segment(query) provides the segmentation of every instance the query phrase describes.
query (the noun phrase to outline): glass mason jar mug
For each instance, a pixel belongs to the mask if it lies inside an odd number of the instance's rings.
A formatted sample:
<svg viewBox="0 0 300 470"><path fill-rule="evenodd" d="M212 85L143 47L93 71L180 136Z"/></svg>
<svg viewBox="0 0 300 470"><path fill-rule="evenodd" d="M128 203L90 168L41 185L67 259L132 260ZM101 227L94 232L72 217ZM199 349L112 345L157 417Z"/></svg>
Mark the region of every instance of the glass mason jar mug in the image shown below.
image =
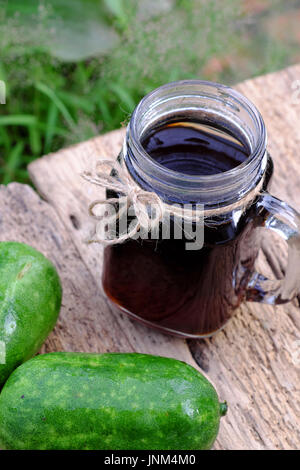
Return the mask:
<svg viewBox="0 0 300 470"><path fill-rule="evenodd" d="M102 285L109 299L128 315L148 325L176 335L193 338L209 336L224 327L242 301L255 301L275 305L290 301L300 291L300 259L299 214L285 203L270 195L268 190L273 168L272 161L266 150L266 129L261 115L254 105L245 97L231 88L215 83L193 80L170 83L155 90L143 98L135 110L128 125L124 147L119 159L132 179L142 189L158 195L165 204L202 204L204 208L204 244L200 250L186 250L186 236L163 238L160 231L157 239L131 239L105 247ZM269 280L255 270L254 266L260 247L260 226L273 230L288 243L288 263L284 279Z"/></svg>

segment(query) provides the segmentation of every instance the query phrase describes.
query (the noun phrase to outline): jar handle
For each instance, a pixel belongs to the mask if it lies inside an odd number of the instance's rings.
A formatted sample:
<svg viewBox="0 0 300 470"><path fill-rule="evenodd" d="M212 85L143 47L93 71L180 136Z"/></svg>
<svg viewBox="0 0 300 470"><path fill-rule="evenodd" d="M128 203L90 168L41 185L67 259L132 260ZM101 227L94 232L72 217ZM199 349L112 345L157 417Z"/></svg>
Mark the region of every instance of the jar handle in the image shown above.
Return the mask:
<svg viewBox="0 0 300 470"><path fill-rule="evenodd" d="M256 271L252 276L247 289L246 300L274 305L288 302L298 295L300 291L300 214L286 203L274 197L267 193L263 193L259 198L256 205L258 212L258 217L262 219L262 226L275 232L281 236L288 243L288 262L284 278L279 280L270 280Z"/></svg>

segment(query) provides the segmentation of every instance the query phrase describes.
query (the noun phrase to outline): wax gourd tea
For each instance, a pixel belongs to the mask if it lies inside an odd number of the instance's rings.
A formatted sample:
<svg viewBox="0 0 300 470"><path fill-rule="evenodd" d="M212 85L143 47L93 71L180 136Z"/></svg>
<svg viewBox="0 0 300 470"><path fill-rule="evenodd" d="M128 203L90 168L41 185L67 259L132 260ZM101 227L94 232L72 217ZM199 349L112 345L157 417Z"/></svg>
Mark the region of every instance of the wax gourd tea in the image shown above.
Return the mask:
<svg viewBox="0 0 300 470"><path fill-rule="evenodd" d="M187 250L185 232L179 240L171 235L168 240L160 235L155 239L132 239L105 248L102 282L106 294L117 308L143 323L169 333L186 337L200 337L209 336L221 329L232 316L243 300L250 296L249 284L254 272L254 266L260 247L260 232L256 229L263 224L256 205L260 190L267 190L272 173L272 161L266 152L266 141L262 118L252 103L237 92L221 85L197 81L174 82L153 91L140 102L133 114L127 130L124 147L119 157L133 180L144 190L156 193L165 204L190 205L202 204L206 212L213 214L204 220L204 244L200 250ZM248 197L247 203L236 209L237 203Z"/></svg>
<svg viewBox="0 0 300 470"><path fill-rule="evenodd" d="M194 121L177 121L169 123L167 122L153 129L143 138L142 143L145 150L155 161L169 169L183 174L194 175L212 175L233 169L245 161L250 154L250 150L245 143L241 142L227 131L208 124Z"/></svg>

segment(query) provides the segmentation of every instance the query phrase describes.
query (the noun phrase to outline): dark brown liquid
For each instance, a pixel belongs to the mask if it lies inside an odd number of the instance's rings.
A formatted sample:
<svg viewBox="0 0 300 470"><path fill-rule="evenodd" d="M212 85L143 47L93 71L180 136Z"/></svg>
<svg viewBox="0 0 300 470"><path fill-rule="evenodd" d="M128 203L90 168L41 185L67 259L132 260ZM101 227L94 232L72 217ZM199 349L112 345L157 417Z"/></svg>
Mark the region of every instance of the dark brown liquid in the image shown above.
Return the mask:
<svg viewBox="0 0 300 470"><path fill-rule="evenodd" d="M194 122L178 122L167 124L153 130L142 140L142 144L148 154L155 160L162 165L170 169L184 174L195 175L211 175L230 170L244 162L249 155L249 149L241 142L223 130L218 128Z"/></svg>
<svg viewBox="0 0 300 470"><path fill-rule="evenodd" d="M170 330L185 335L209 335L222 327L231 316L233 311L243 300L258 251L257 234L254 209L250 207L237 221L230 217L212 227L205 227L204 246L201 250L193 251L186 250L184 235L182 240L133 240L106 248L104 261L103 286L108 296L119 306L137 317L159 328ZM209 129L193 127L177 123L170 126L163 126L150 134L143 140L143 145L152 158L171 169L190 174L213 174L234 168L247 158L247 148L231 136Z"/></svg>

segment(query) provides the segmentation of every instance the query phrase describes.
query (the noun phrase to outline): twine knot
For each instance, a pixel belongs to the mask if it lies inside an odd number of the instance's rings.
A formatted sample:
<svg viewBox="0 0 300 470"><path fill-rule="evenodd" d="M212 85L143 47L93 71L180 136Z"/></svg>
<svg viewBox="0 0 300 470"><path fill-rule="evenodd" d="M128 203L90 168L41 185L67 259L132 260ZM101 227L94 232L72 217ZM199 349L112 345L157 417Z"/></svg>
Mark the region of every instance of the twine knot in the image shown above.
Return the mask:
<svg viewBox="0 0 300 470"><path fill-rule="evenodd" d="M142 229L150 232L162 222L165 214L176 216L185 221L190 222L203 222L204 219L225 214L237 209L244 209L252 203L254 199L261 191L263 184L263 177L259 182L254 189L249 192L240 200L226 206L217 207L213 209L203 210L203 205L197 205L195 210L182 206L170 205L162 201L160 197L154 192L144 190L137 184L131 176L125 164L120 164L118 160L114 161L110 160L100 160L96 163L95 174L85 171L81 175L86 181L106 189L112 190L118 194L118 197L110 197L102 199L98 199L91 203L89 207L89 213L95 220L102 221L105 219L107 228L111 223L116 228L116 222L120 219L123 214L127 213L131 205L133 209L133 221L131 221L125 233L121 233L118 237L115 233L108 239L104 234L100 238L95 229L94 238L89 239L87 243L100 243L104 245L111 245L121 243L133 237ZM114 209L110 215L97 215L94 210L98 206L106 206L112 205Z"/></svg>
<svg viewBox="0 0 300 470"><path fill-rule="evenodd" d="M100 238L89 240L89 243L94 242L105 244L110 244L121 243L126 240L133 237L140 229L150 230L157 226L163 219L165 211L163 202L156 193L144 190L137 185L131 177L126 168L117 161L103 160L96 162L95 177L89 172L83 172L81 176L91 183L106 189L110 189L123 196L95 200L89 207L89 213L94 219L103 221L104 215L99 216L95 212L95 207L109 204L113 205L118 204L119 210L111 216L106 218L106 224L115 223L132 205L135 215L135 221L131 223L128 232L110 239L104 238Z"/></svg>

